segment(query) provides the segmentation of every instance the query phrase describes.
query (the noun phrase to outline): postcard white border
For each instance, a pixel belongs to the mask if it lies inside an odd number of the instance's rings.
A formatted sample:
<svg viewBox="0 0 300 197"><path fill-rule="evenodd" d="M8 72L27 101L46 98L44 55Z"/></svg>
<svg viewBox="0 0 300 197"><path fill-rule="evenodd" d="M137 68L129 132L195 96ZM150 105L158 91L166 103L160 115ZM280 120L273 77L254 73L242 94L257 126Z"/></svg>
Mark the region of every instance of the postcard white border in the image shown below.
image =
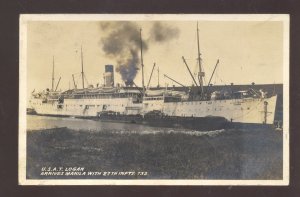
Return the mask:
<svg viewBox="0 0 300 197"><path fill-rule="evenodd" d="M19 173L19 184L22 185L253 185L257 186L268 185L278 185L285 186L289 184L289 42L289 14L23 14L20 15L19 52L20 65L19 68L19 163L18 167ZM31 179L26 179L26 99L27 75L27 53L26 49L27 43L27 23L30 21L100 21L98 20L121 21L150 21L159 20L182 21L194 21L198 20L213 21L282 21L284 25L283 72L283 115L284 126L283 131L283 180L165 180L161 179L157 180L142 180L144 179L137 180L95 179L54 179L56 180L44 179L39 180Z"/></svg>

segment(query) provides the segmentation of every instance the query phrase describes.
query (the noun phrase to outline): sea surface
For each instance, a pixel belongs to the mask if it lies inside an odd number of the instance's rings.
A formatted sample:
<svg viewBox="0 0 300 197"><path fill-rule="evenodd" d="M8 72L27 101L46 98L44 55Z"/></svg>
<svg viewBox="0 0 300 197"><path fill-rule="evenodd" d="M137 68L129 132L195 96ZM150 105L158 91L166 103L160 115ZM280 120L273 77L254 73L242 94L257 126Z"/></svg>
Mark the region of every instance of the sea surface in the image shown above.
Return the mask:
<svg viewBox="0 0 300 197"><path fill-rule="evenodd" d="M94 120L27 115L27 179L74 179L78 178L97 179L113 178L124 179L229 179L282 179L283 154L282 149L282 132L264 128L249 128L227 129L208 131L201 131L178 128L165 128L126 123L103 122ZM132 171L136 173L140 172L147 172L145 176L139 176L96 175L90 176L80 174L67 176L58 176L54 175L42 176L40 171L45 167L83 167L88 171L99 172L112 171L117 172Z"/></svg>
<svg viewBox="0 0 300 197"><path fill-rule="evenodd" d="M104 122L96 120L75 118L71 117L53 117L49 116L27 115L27 129L30 133L30 131L39 131L45 129L53 129L57 128L66 127L72 130L81 131L101 132L105 131L109 131L115 133L132 133L145 134L168 133L182 133L188 135L202 135L207 134L212 135L226 131L223 129L219 130L207 131L200 131L188 129L180 128L155 127L145 125L128 123Z"/></svg>

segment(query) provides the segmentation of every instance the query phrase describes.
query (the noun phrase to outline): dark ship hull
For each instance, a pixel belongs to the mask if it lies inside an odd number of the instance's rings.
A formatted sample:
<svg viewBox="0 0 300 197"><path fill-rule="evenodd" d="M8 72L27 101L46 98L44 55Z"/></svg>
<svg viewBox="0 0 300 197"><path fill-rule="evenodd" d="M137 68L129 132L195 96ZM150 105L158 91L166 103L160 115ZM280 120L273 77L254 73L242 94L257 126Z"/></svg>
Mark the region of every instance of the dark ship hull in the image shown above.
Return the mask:
<svg viewBox="0 0 300 197"><path fill-rule="evenodd" d="M97 118L93 117L94 120L99 121L109 122L126 123L146 125L153 127L177 128L190 129L200 131L209 131L225 129L245 129L249 130L262 129L272 129L272 130L276 129L276 125L272 124L250 123L240 123L228 121L226 118L217 116L197 117L187 117L171 116L165 115L160 112L153 111L148 113L143 116L139 114L137 115L123 115L118 113L112 112L104 112L98 113Z"/></svg>
<svg viewBox="0 0 300 197"><path fill-rule="evenodd" d="M112 112L103 112L98 114L97 119L101 121L119 122L128 123L141 124L156 127L178 128L193 129L202 131L217 130L223 129L230 128L232 124L227 120L223 117L216 117L212 116L202 117L188 117L168 116L163 114L159 112L151 112L144 115L145 116L139 115L125 115L119 114Z"/></svg>

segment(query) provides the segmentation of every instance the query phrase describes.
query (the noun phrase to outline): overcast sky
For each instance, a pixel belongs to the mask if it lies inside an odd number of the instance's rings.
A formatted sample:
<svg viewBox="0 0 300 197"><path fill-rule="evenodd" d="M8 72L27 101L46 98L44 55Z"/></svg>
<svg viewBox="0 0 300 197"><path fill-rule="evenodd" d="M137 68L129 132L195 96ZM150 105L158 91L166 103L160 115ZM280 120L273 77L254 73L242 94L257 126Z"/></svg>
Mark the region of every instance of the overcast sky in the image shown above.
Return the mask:
<svg viewBox="0 0 300 197"><path fill-rule="evenodd" d="M253 81L257 84L272 83L282 83L283 79L283 23L275 21L261 21L255 22L235 21L199 21L199 30L200 48L203 60L202 64L206 75L206 84L218 59L221 60L212 83L221 85L233 83L238 84L249 84ZM55 57L55 74L56 84L60 76L62 78L58 89L67 90L70 84L73 89L72 74L75 74L76 82L81 87L80 74L81 70L80 47L83 46L83 58L85 75L89 84L103 84L104 65L109 64L117 65L117 58L109 57L103 50L103 41L116 27L113 23L105 29L101 28L104 23L100 21L63 22L51 21L30 21L27 27L27 73L28 91L51 88L52 58ZM160 23L165 27L177 30L174 36L165 42L151 42L151 32L154 22L133 21L138 29L142 28L143 39L148 42L148 50L144 52L145 78L145 84L147 84L154 61L160 70L160 85L173 86L173 82L163 77L164 73L186 85L192 85L192 80L181 58L185 57L193 73L197 73L197 52L196 21L167 21ZM151 85L158 85L156 68L152 78ZM141 85L141 69L134 80L136 84ZM115 83L123 83L119 74L115 73Z"/></svg>

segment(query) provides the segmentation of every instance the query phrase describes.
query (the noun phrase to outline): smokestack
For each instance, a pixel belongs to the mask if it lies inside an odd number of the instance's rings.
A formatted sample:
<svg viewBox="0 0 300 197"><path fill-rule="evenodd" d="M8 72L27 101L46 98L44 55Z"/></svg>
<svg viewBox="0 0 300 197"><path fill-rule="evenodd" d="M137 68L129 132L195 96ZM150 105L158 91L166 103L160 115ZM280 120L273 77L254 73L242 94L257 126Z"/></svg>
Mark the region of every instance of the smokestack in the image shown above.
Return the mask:
<svg viewBox="0 0 300 197"><path fill-rule="evenodd" d="M113 65L105 65L104 81L104 87L113 87L114 85L114 69Z"/></svg>

